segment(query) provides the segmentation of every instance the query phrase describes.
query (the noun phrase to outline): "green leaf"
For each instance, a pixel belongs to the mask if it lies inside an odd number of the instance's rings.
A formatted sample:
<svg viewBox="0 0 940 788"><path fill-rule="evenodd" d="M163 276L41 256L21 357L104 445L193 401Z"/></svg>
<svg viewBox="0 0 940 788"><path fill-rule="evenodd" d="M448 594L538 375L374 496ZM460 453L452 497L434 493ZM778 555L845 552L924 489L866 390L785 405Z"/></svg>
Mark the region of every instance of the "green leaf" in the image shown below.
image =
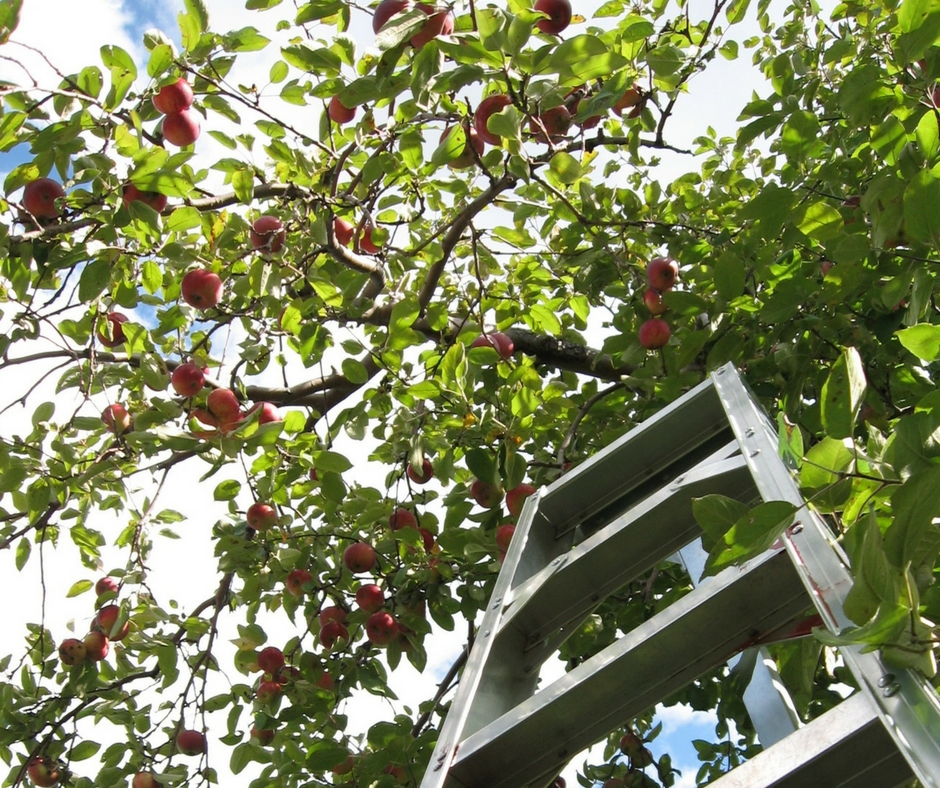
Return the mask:
<svg viewBox="0 0 940 788"><path fill-rule="evenodd" d="M606 77L627 65L628 61L622 56L614 52L598 37L582 34L567 40L557 46L549 59L549 68L561 74L585 81Z"/></svg>
<svg viewBox="0 0 940 788"><path fill-rule="evenodd" d="M467 466L474 476L481 481L488 483L498 483L497 465L491 453L483 449L472 449L466 453L466 462Z"/></svg>
<svg viewBox="0 0 940 788"><path fill-rule="evenodd" d="M692 506L693 515L696 521L708 537L716 542L722 539L735 523L747 515L748 507L741 502L719 494L711 494L703 497L693 499Z"/></svg>
<svg viewBox="0 0 940 788"><path fill-rule="evenodd" d="M250 204L253 198L254 182L254 172L252 168L248 167L233 172L231 178L234 191L240 202L246 204Z"/></svg>
<svg viewBox="0 0 940 788"><path fill-rule="evenodd" d="M800 205L794 213L793 221L801 232L813 239L819 241L825 241L839 236L844 230L844 220L840 212L827 201L821 200Z"/></svg>
<svg viewBox="0 0 940 788"><path fill-rule="evenodd" d="M352 358L345 358L342 362L341 366L343 374L351 383L359 385L367 382L369 378L369 374L365 366L357 360Z"/></svg>
<svg viewBox="0 0 940 788"><path fill-rule="evenodd" d="M728 5L725 10L726 17L729 23L733 25L741 22L745 17L751 0L732 0Z"/></svg>
<svg viewBox="0 0 940 788"><path fill-rule="evenodd" d="M282 48L281 52L286 62L306 72L317 73L338 73L342 65L341 61L338 55L326 48L314 49L305 44L298 44Z"/></svg>
<svg viewBox="0 0 940 788"><path fill-rule="evenodd" d="M820 401L822 421L828 435L832 438L848 438L853 435L857 416L867 388L867 383L861 357L855 348L850 347L845 349L832 367L822 390Z"/></svg>
<svg viewBox="0 0 940 788"><path fill-rule="evenodd" d="M70 750L70 760L74 762L85 760L95 755L99 750L101 746L98 742L83 740Z"/></svg>
<svg viewBox="0 0 940 788"><path fill-rule="evenodd" d="M333 15L341 11L345 4L342 0L315 0L304 5L299 9L294 23L298 25L320 20Z"/></svg>
<svg viewBox="0 0 940 788"><path fill-rule="evenodd" d="M73 598L86 592L94 586L93 582L89 580L81 580L76 582L71 586L66 595L66 598Z"/></svg>
<svg viewBox="0 0 940 788"><path fill-rule="evenodd" d="M938 127L938 114L934 111L927 111L922 116L916 128L916 140L922 154L928 162L934 160L940 152L940 127Z"/></svg>
<svg viewBox="0 0 940 788"><path fill-rule="evenodd" d="M89 302L95 299L109 286L111 277L111 266L109 260L99 257L86 265L83 270L79 282L79 298L84 302Z"/></svg>
<svg viewBox="0 0 940 788"><path fill-rule="evenodd" d="M159 44L152 50L148 61L147 70L148 75L154 78L158 78L173 66L174 54L172 46L168 44Z"/></svg>
<svg viewBox="0 0 940 788"><path fill-rule="evenodd" d="M830 437L825 437L808 451L800 470L800 483L805 496L821 511L834 511L847 501L851 493L851 479L842 478L840 474L849 470L854 463L854 455L844 442Z"/></svg>
<svg viewBox="0 0 940 788"><path fill-rule="evenodd" d="M184 5L189 15L193 16L197 20L199 27L199 32L202 33L208 30L209 24L209 19L208 12L204 0L184 0Z"/></svg>
<svg viewBox="0 0 940 788"><path fill-rule="evenodd" d="M30 556L31 550L31 544L29 540L25 535L18 540L15 556L15 566L18 571L22 571Z"/></svg>
<svg viewBox="0 0 940 788"><path fill-rule="evenodd" d="M898 30L903 33L909 33L921 27L925 22L930 14L938 10L937 0L903 0L897 11Z"/></svg>
<svg viewBox="0 0 940 788"><path fill-rule="evenodd" d="M940 220L934 207L940 203L940 166L930 170L922 170L916 174L905 189L903 201L903 230L905 234L915 240L933 244L940 236Z"/></svg>
<svg viewBox="0 0 940 788"><path fill-rule="evenodd" d="M914 355L927 362L932 362L940 358L940 325L922 323L899 330L895 333L902 346Z"/></svg>
<svg viewBox="0 0 940 788"><path fill-rule="evenodd" d="M568 185L572 184L582 177L583 173L580 163L575 157L568 153L562 151L553 155L550 164L550 169L560 183Z"/></svg>
<svg viewBox="0 0 940 788"><path fill-rule="evenodd" d="M225 480L217 485L214 491L214 500L221 501L234 500L238 495L241 489L241 483L236 480Z"/></svg>
<svg viewBox="0 0 940 788"><path fill-rule="evenodd" d="M715 284L720 296L728 301L743 295L746 282L746 270L743 260L731 250L726 250L720 255L715 264Z"/></svg>
<svg viewBox="0 0 940 788"><path fill-rule="evenodd" d="M891 502L894 518L885 535L885 552L889 561L896 567L903 569L907 567L918 547L924 535L932 526L933 519L940 510L940 466L934 465L913 475L892 495Z"/></svg>
<svg viewBox="0 0 940 788"><path fill-rule="evenodd" d="M124 99L137 77L137 69L134 61L128 53L119 47L115 46L103 46L100 51L103 64L110 70L112 85L105 102L105 107L109 109L117 107Z"/></svg>
<svg viewBox="0 0 940 788"><path fill-rule="evenodd" d="M254 27L246 27L239 30L226 34L224 38L227 51L236 52L250 52L259 51L265 48L271 40L262 35Z"/></svg>
<svg viewBox="0 0 940 788"><path fill-rule="evenodd" d="M146 260L142 267L141 282L145 290L150 294L154 294L162 287L163 277L162 272L158 264L152 260Z"/></svg>
<svg viewBox="0 0 940 788"><path fill-rule="evenodd" d="M785 501L769 501L759 505L738 520L710 552L706 562L705 575L715 574L723 569L733 565L742 563L765 552L792 522L797 509L793 504Z"/></svg>
<svg viewBox="0 0 940 788"><path fill-rule="evenodd" d="M348 458L341 454L330 451L321 451L314 454L314 465L318 471L329 471L338 474L345 472L351 468L352 464Z"/></svg>
<svg viewBox="0 0 940 788"><path fill-rule="evenodd" d="M18 26L22 5L22 0L4 0L4 2L0 2L0 45L5 44Z"/></svg>

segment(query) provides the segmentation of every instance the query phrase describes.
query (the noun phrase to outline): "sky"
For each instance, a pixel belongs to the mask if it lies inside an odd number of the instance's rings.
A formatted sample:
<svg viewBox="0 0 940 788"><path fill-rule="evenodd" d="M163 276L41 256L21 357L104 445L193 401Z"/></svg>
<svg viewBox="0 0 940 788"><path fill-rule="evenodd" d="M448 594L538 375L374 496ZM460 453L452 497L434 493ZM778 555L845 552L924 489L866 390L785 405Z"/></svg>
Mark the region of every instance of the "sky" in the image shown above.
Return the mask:
<svg viewBox="0 0 940 788"><path fill-rule="evenodd" d="M144 31L155 26L177 40L176 14L183 8L181 0L26 0L20 26L12 40L41 49L66 74L100 61L99 48L106 43L123 47L143 66L146 53L141 43ZM212 549L208 534L210 524L226 514L225 508L199 496L200 508L194 508L192 494L178 488L169 492L162 505L186 513L191 518L177 527L184 538L178 542L158 541L153 558L151 583L159 600L175 599L181 609L190 609L213 592L218 575L193 569ZM685 148L709 125L722 134L733 134L735 116L759 84L755 74L747 78L746 55L734 63L717 58L693 86L695 101L680 102L670 130L670 142ZM691 739L712 739L714 724L713 716L678 706L660 710L663 733L651 747L657 755L668 751L683 774L676 784L680 788L691 788L698 765ZM57 555L45 554L46 611L48 624L61 640L71 620L77 632L85 632L91 617L89 595L66 600L67 589L74 581L75 551L66 546ZM245 11L243 0L207 0L212 28L218 32L253 25L274 40L285 38L274 30L275 21L286 15L283 8L261 14ZM9 60L0 60L0 80L51 82L48 66L31 51L11 42L0 53L26 64L26 71ZM408 667L394 673L394 686L405 703L413 707L426 696L427 677L419 676ZM455 638L437 638L429 657L429 672L439 678L447 669L463 645ZM267 51L239 57L239 65L246 83L267 72L278 50L273 44ZM40 566L34 559L18 577L1 562L0 588L34 588ZM2 636L23 631L19 623L38 620L40 600L24 599L16 608ZM349 714L364 719L387 715L387 707L366 697L349 704ZM12 410L0 417L0 430L20 432L29 412ZM352 31L363 47L370 45L372 33L366 14L358 14ZM0 156L0 178L30 154L22 148ZM200 152L208 162L224 153L206 134L200 140ZM103 515L99 527L110 535L123 526L118 518ZM298 120L316 128L316 110L310 108L294 110ZM179 566L182 557L192 556L195 562L183 572L163 572L160 568ZM147 490L128 490L129 496L142 506ZM674 157L665 165L670 169L688 167L681 157ZM216 753L214 765L224 773L227 757ZM576 757L567 773L569 786L575 785L572 769L582 761ZM18 645L3 641L0 654L18 650ZM57 400L58 407L66 410L77 403ZM114 566L120 566L124 560L114 552ZM748 33L736 30L734 37L741 41ZM594 0L583 7L593 8L600 4ZM12 557L0 555L0 562Z"/></svg>

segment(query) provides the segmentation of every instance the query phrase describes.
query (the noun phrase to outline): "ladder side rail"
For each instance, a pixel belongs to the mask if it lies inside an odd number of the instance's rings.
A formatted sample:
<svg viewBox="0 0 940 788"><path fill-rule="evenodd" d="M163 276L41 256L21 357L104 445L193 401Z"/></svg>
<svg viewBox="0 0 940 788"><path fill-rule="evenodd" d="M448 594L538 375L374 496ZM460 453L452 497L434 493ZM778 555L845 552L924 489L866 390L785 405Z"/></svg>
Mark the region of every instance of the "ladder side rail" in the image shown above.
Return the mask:
<svg viewBox="0 0 940 788"><path fill-rule="evenodd" d="M825 523L804 501L795 481L778 454L777 437L759 406L731 364L716 370L712 378L763 498L767 500L786 500L799 507L794 524L783 537L784 544L828 628L834 632L854 625L843 612L843 603L853 581L846 559ZM940 697L921 674L885 666L876 652L862 653L861 647L842 647L839 652L878 712L880 718L914 773L926 788L940 788Z"/></svg>

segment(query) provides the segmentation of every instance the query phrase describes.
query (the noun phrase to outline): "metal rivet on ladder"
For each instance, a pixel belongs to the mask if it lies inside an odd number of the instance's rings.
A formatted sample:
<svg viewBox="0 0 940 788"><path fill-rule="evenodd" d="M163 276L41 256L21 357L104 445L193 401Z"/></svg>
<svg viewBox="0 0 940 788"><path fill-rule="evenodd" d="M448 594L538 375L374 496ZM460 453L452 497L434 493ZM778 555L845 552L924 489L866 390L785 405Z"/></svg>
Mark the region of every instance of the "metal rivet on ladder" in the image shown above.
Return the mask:
<svg viewBox="0 0 940 788"><path fill-rule="evenodd" d="M755 430L752 428L748 428L745 432L746 437L751 437L755 434Z"/></svg>
<svg viewBox="0 0 940 788"><path fill-rule="evenodd" d="M754 457L760 454L760 449L755 449L757 450L752 451L750 455L752 457Z"/></svg>
<svg viewBox="0 0 940 788"><path fill-rule="evenodd" d="M886 686L895 680L894 674L886 673L878 680L878 686L882 688Z"/></svg>
<svg viewBox="0 0 940 788"><path fill-rule="evenodd" d="M493 603L492 607L493 609L497 609L500 605L502 600L500 599L502 598L496 598Z"/></svg>
<svg viewBox="0 0 940 788"><path fill-rule="evenodd" d="M797 535L802 532L804 525L798 521L792 525L788 530L788 535Z"/></svg>
<svg viewBox="0 0 940 788"><path fill-rule="evenodd" d="M490 630L488 630L484 631L484 637L489 636L490 634Z"/></svg>
<svg viewBox="0 0 940 788"><path fill-rule="evenodd" d="M895 682L890 684L884 688L883 692L883 696L889 698L894 696L899 692L901 688L899 683Z"/></svg>

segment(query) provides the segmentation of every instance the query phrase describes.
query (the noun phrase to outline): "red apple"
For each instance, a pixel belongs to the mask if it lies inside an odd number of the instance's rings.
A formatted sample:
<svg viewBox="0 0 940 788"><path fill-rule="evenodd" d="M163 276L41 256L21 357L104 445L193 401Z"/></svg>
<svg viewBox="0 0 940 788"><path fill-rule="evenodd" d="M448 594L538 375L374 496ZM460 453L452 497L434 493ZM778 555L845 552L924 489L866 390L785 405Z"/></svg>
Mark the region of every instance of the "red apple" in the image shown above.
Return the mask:
<svg viewBox="0 0 940 788"><path fill-rule="evenodd" d="M288 574L285 584L288 591L292 596L300 597L304 595L304 591L303 586L312 580L312 574L308 571L304 569L295 569Z"/></svg>
<svg viewBox="0 0 940 788"><path fill-rule="evenodd" d="M256 726L253 726L250 733L252 738L256 739L261 746L266 746L272 743L275 736L275 730L269 729L260 729Z"/></svg>
<svg viewBox="0 0 940 788"><path fill-rule="evenodd" d="M410 5L410 0L382 0L376 8L374 14L372 22L373 31L377 34L391 17L407 9Z"/></svg>
<svg viewBox="0 0 940 788"><path fill-rule="evenodd" d="M272 678L276 682L282 687L289 685L290 683L298 680L302 676L299 668L292 666L284 666L274 674Z"/></svg>
<svg viewBox="0 0 940 788"><path fill-rule="evenodd" d="M495 146L500 146L500 137L487 129L487 124L491 115L499 112L512 103L509 96L504 94L496 94L483 99L476 109L473 120L474 127L477 133L483 141Z"/></svg>
<svg viewBox="0 0 940 788"><path fill-rule="evenodd" d="M22 199L22 206L37 219L53 219L60 216L61 210L55 201L65 197L66 193L62 185L52 179L43 177L30 182L24 187Z"/></svg>
<svg viewBox="0 0 940 788"><path fill-rule="evenodd" d="M529 120L529 128L538 142L544 143L560 141L565 137L572 123L571 114L564 104L550 109L539 115L537 119L533 118Z"/></svg>
<svg viewBox="0 0 940 788"><path fill-rule="evenodd" d="M658 349L664 346L668 343L671 333L670 328L667 322L660 318L651 318L643 323L639 329L638 335L641 346L649 350Z"/></svg>
<svg viewBox="0 0 940 788"><path fill-rule="evenodd" d="M649 287L644 293L643 298L644 304L652 316L658 316L663 314L667 309L661 293L657 290Z"/></svg>
<svg viewBox="0 0 940 788"><path fill-rule="evenodd" d="M349 246L353 238L355 230L355 226L344 219L338 218L334 218L333 226L334 236L337 243L343 246Z"/></svg>
<svg viewBox="0 0 940 788"><path fill-rule="evenodd" d="M346 760L332 768L332 772L334 775L341 776L348 774L352 771L355 765L355 761L352 755L349 755Z"/></svg>
<svg viewBox="0 0 940 788"><path fill-rule="evenodd" d="M634 108L640 105L644 98L644 94L638 86L634 85L626 90L622 96L613 107L614 112L619 116L622 116L624 110Z"/></svg>
<svg viewBox="0 0 940 788"><path fill-rule="evenodd" d="M155 108L162 114L166 115L188 109L193 104L194 94L192 88L185 79L179 78L175 83L163 86L154 96L152 100Z"/></svg>
<svg viewBox="0 0 940 788"><path fill-rule="evenodd" d="M434 470L433 466L429 460L423 459L422 468L420 472L416 471L413 466L409 463L406 472L410 480L416 484L423 485L432 479L434 475Z"/></svg>
<svg viewBox="0 0 940 788"><path fill-rule="evenodd" d="M269 702L279 695L281 691L281 685L274 681L261 681L255 694L260 703L265 704Z"/></svg>
<svg viewBox="0 0 940 788"><path fill-rule="evenodd" d="M360 609L367 613L374 613L381 609L385 601L385 596L383 591L378 585L372 584L364 584L357 589L355 597L356 602Z"/></svg>
<svg viewBox="0 0 940 788"><path fill-rule="evenodd" d="M572 9L569 0L535 0L534 10L547 14L549 18L540 20L536 25L541 32L550 35L556 35L564 30L570 24L572 16Z"/></svg>
<svg viewBox="0 0 940 788"><path fill-rule="evenodd" d="M500 551L504 553L508 551L515 529L514 524L505 524L496 528L496 533L495 538L496 544Z"/></svg>
<svg viewBox="0 0 940 788"><path fill-rule="evenodd" d="M87 658L93 661L99 661L104 659L109 652L109 642L107 636L99 631L95 630L88 633L83 640Z"/></svg>
<svg viewBox="0 0 940 788"><path fill-rule="evenodd" d="M442 8L419 2L416 7L424 12L429 18L420 31L409 40L414 49L420 49L434 38L441 35L450 35L454 29L454 19L448 8Z"/></svg>
<svg viewBox="0 0 940 788"><path fill-rule="evenodd" d="M335 681L331 674L328 671L324 670L321 674L320 678L316 681L316 686L329 691L333 691L335 687Z"/></svg>
<svg viewBox="0 0 940 788"><path fill-rule="evenodd" d="M160 788L160 783L157 782L152 772L148 771L141 771L136 773L132 779L132 788Z"/></svg>
<svg viewBox="0 0 940 788"><path fill-rule="evenodd" d="M399 765L388 764L384 769L385 773L390 775L395 778L396 782L401 785L407 784L408 780L404 767Z"/></svg>
<svg viewBox="0 0 940 788"><path fill-rule="evenodd" d="M176 742L178 749L183 754L192 756L202 754L207 751L207 743L206 738L202 732L189 729L184 729L177 735Z"/></svg>
<svg viewBox="0 0 940 788"><path fill-rule="evenodd" d="M410 510L402 508L397 508L389 518L389 525L392 531L407 527L417 528L417 520L415 516Z"/></svg>
<svg viewBox="0 0 940 788"><path fill-rule="evenodd" d="M117 593L119 589L119 584L112 578L107 576L98 580L95 586L95 594L99 597L106 593Z"/></svg>
<svg viewBox="0 0 940 788"><path fill-rule="evenodd" d="M319 635L319 641L325 648L331 649L338 643L342 641L345 642L349 640L349 633L345 626L337 621L330 621L321 628Z"/></svg>
<svg viewBox="0 0 940 788"><path fill-rule="evenodd" d="M465 123L463 127L466 137L463 149L456 157L447 162L447 166L455 170L465 169L473 166L476 162L478 157L483 155L484 149L484 142L475 128ZM457 126L451 126L444 129L439 139L442 144Z"/></svg>
<svg viewBox="0 0 940 788"><path fill-rule="evenodd" d="M97 334L98 341L104 346L108 348L113 348L125 343L126 337L121 325L129 320L123 313L111 311L104 317L104 324L99 327Z"/></svg>
<svg viewBox="0 0 940 788"><path fill-rule="evenodd" d="M487 334L478 336L471 344L471 348L480 347L493 347L504 360L508 360L512 355L514 351L514 344L511 338L500 332L492 332Z"/></svg>
<svg viewBox="0 0 940 788"><path fill-rule="evenodd" d="M276 510L269 504L262 502L256 502L247 509L246 518L248 525L256 531L262 532L269 530L278 524L278 516Z"/></svg>
<svg viewBox="0 0 940 788"><path fill-rule="evenodd" d="M502 502L504 495L502 488L498 485L484 482L480 480L475 480L471 487L471 496L476 503L485 508L494 508Z"/></svg>
<svg viewBox="0 0 940 788"><path fill-rule="evenodd" d="M525 499L535 493L536 488L531 485L523 483L512 489L506 493L506 501L507 507L512 517L518 519L521 514Z"/></svg>
<svg viewBox="0 0 940 788"><path fill-rule="evenodd" d="M51 759L45 756L32 758L27 767L27 772L31 781L39 788L50 788L59 781L61 774L58 764Z"/></svg>
<svg viewBox="0 0 940 788"><path fill-rule="evenodd" d="M221 278L213 272L203 269L194 269L185 274L181 282L181 296L187 304L198 309L207 309L215 306L221 301L223 293L223 284Z"/></svg>
<svg viewBox="0 0 940 788"><path fill-rule="evenodd" d="M86 658L86 649L83 641L76 638L68 638L63 640L59 647L59 656L62 663L69 666L73 666L82 663Z"/></svg>
<svg viewBox="0 0 940 788"><path fill-rule="evenodd" d="M282 421L275 405L269 402L260 402L252 406L249 410L249 415L259 411L258 423L262 425L264 424Z"/></svg>
<svg viewBox="0 0 940 788"><path fill-rule="evenodd" d="M281 251L286 240L286 232L280 219L270 215L263 215L254 222L249 234L251 244L254 249L260 249L272 253Z"/></svg>
<svg viewBox="0 0 940 788"><path fill-rule="evenodd" d="M129 621L124 621L120 628L115 631L115 628L121 615L120 606L111 604L104 607L99 610L95 618L94 627L101 632L111 641L119 641L126 637L129 632Z"/></svg>
<svg viewBox="0 0 940 788"><path fill-rule="evenodd" d="M355 117L357 111L356 107L349 108L343 104L336 94L331 99L328 106L328 114L331 120L336 123L342 125L351 122Z"/></svg>
<svg viewBox="0 0 940 788"><path fill-rule="evenodd" d="M316 468L311 468L308 472L308 477L310 481L319 481L318 473Z"/></svg>
<svg viewBox="0 0 940 788"><path fill-rule="evenodd" d="M229 423L235 421L239 416L241 411L240 404L237 397L233 391L229 389L215 389L208 394L206 404L209 411L220 423Z"/></svg>
<svg viewBox="0 0 940 788"><path fill-rule="evenodd" d="M638 735L631 731L627 731L621 738L620 743L620 748L622 753L630 757L635 757L639 754L643 747L643 741Z"/></svg>
<svg viewBox="0 0 940 788"><path fill-rule="evenodd" d="M276 647L271 646L265 648L260 651L257 659L258 668L265 673L274 674L285 665L285 658L282 650Z"/></svg>
<svg viewBox="0 0 940 788"><path fill-rule="evenodd" d="M426 528L421 527L417 529L422 538L424 548L426 553L430 553L435 544L435 538L432 532Z"/></svg>
<svg viewBox="0 0 940 788"><path fill-rule="evenodd" d="M648 282L650 286L661 293L672 289L679 277L679 267L677 261L671 258L663 257L654 257L649 263L646 270Z"/></svg>
<svg viewBox="0 0 940 788"><path fill-rule="evenodd" d="M186 397L190 397L194 396L200 392L204 386L205 382L205 374L203 369L190 361L177 366L173 371L171 375L171 386L178 395Z"/></svg>
<svg viewBox="0 0 940 788"><path fill-rule="evenodd" d="M173 144L180 147L191 145L198 139L201 129L197 115L186 109L165 115L162 126L164 139Z"/></svg>
<svg viewBox="0 0 940 788"><path fill-rule="evenodd" d="M380 611L372 614L367 620L365 627L367 637L371 643L377 646L385 646L392 642L398 636L398 626L396 621L392 615L387 612Z"/></svg>
<svg viewBox="0 0 940 788"><path fill-rule="evenodd" d="M373 547L367 543L361 542L357 542L347 547L344 552L343 557L343 563L349 571L355 573L368 572L372 570L376 563L376 555Z"/></svg>
<svg viewBox="0 0 940 788"><path fill-rule="evenodd" d="M131 418L125 407L121 404L118 403L107 406L102 412L101 419L109 431L118 436L123 434L131 429Z"/></svg>
<svg viewBox="0 0 940 788"><path fill-rule="evenodd" d="M359 247L361 251L370 254L377 254L381 248L381 244L376 244L373 240L373 228L371 225L367 224L363 229L362 233L359 239Z"/></svg>
<svg viewBox="0 0 940 788"><path fill-rule="evenodd" d="M122 198L125 206L135 201L141 202L149 206L159 213L163 212L167 205L168 198L158 192L146 191L142 191L132 183L124 185Z"/></svg>
<svg viewBox="0 0 940 788"><path fill-rule="evenodd" d="M318 620L321 627L331 622L335 622L345 624L347 620L347 614L344 608L337 606L330 606L322 609L318 615Z"/></svg>

